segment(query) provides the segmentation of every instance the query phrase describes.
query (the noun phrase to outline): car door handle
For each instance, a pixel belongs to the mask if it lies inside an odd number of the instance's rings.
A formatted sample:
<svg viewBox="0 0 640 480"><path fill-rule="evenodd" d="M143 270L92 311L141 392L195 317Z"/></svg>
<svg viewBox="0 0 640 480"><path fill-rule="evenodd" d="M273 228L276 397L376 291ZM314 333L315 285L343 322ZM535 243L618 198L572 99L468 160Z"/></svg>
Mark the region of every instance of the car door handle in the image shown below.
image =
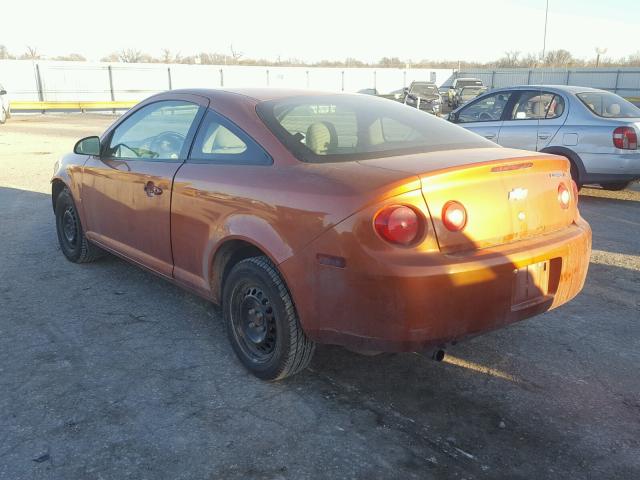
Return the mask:
<svg viewBox="0 0 640 480"><path fill-rule="evenodd" d="M161 195L163 192L162 188L159 187L155 185L153 181L149 181L145 184L144 189L145 193L150 197Z"/></svg>
<svg viewBox="0 0 640 480"><path fill-rule="evenodd" d="M492 139L496 137L496 135L494 134L486 134L483 136L487 139Z"/></svg>
<svg viewBox="0 0 640 480"><path fill-rule="evenodd" d="M538 136L539 139L544 140L549 138L550 136L550 134L546 133L539 133Z"/></svg>

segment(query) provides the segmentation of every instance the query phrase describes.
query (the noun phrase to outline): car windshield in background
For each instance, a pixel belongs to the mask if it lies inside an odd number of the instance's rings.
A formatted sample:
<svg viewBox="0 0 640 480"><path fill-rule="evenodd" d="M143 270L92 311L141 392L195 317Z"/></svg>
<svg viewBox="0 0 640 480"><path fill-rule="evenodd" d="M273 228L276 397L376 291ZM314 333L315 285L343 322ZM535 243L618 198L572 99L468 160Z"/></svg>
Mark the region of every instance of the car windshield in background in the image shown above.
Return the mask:
<svg viewBox="0 0 640 480"><path fill-rule="evenodd" d="M640 109L631 103L619 96L609 92L586 92L576 94L579 99L595 114L601 117L610 118L640 118Z"/></svg>
<svg viewBox="0 0 640 480"><path fill-rule="evenodd" d="M297 158L303 161L319 163L360 160L406 154L455 149L491 147L496 145L479 136L446 121L396 102L369 96L339 94L331 95L294 97L263 102L257 106L257 112L268 127Z"/></svg>
<svg viewBox="0 0 640 480"><path fill-rule="evenodd" d="M420 95L434 95L438 94L438 88L434 85L414 85L411 89L410 93L414 93Z"/></svg>
<svg viewBox="0 0 640 480"><path fill-rule="evenodd" d="M459 81L455 84L458 88L472 86L483 86L482 81L478 80L462 80L464 81Z"/></svg>

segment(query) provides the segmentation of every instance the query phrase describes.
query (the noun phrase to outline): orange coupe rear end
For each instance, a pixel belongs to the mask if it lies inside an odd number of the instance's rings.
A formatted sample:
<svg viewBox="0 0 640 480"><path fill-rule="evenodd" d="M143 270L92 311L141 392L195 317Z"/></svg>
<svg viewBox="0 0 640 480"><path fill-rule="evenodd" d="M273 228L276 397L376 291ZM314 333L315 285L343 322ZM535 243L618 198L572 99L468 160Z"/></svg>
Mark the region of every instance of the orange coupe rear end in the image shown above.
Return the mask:
<svg viewBox="0 0 640 480"><path fill-rule="evenodd" d="M261 379L279 379L305 368L318 341L366 351L414 351L436 347L542 313L572 299L584 285L591 248L591 229L578 213L578 195L567 158L503 148L446 121L392 101L369 96L264 90L228 91L224 90L172 91L147 99L114 124L103 136L80 140L72 154L63 159L53 180L53 199L61 251L74 262L91 261L106 249L222 305L228 336L242 363Z"/></svg>

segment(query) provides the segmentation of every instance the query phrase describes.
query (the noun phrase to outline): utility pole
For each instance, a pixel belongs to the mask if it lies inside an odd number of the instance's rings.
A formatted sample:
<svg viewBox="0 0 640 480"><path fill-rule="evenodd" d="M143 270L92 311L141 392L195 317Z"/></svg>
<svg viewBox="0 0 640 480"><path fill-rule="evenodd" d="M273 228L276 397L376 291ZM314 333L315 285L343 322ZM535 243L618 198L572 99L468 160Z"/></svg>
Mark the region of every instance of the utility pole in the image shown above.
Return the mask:
<svg viewBox="0 0 640 480"><path fill-rule="evenodd" d="M606 53L608 49L607 48L603 48L597 47L595 49L597 55L596 60L596 68L600 67L599 66L600 58L601 53L602 55Z"/></svg>

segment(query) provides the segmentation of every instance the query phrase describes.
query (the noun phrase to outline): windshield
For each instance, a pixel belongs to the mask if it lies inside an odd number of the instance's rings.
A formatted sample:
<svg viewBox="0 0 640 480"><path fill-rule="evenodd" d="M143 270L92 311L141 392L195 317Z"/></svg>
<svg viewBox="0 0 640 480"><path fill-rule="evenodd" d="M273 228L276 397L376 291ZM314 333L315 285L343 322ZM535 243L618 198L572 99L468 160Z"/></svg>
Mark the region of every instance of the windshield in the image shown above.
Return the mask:
<svg viewBox="0 0 640 480"><path fill-rule="evenodd" d="M303 161L321 163L358 160L432 151L496 146L492 143L473 133L444 120L391 100L370 96L337 94L331 95L294 97L263 102L257 106L257 112L268 127L297 158Z"/></svg>
<svg viewBox="0 0 640 480"><path fill-rule="evenodd" d="M426 84L414 84L411 88L410 93L414 93L420 95L434 95L438 94L438 89L436 85Z"/></svg>
<svg viewBox="0 0 640 480"><path fill-rule="evenodd" d="M456 87L459 88L469 86L482 86L482 81L480 80L458 80L456 83Z"/></svg>
<svg viewBox="0 0 640 480"><path fill-rule="evenodd" d="M593 113L601 117L610 118L640 118L640 109L631 103L619 96L609 92L583 92L576 95Z"/></svg>

